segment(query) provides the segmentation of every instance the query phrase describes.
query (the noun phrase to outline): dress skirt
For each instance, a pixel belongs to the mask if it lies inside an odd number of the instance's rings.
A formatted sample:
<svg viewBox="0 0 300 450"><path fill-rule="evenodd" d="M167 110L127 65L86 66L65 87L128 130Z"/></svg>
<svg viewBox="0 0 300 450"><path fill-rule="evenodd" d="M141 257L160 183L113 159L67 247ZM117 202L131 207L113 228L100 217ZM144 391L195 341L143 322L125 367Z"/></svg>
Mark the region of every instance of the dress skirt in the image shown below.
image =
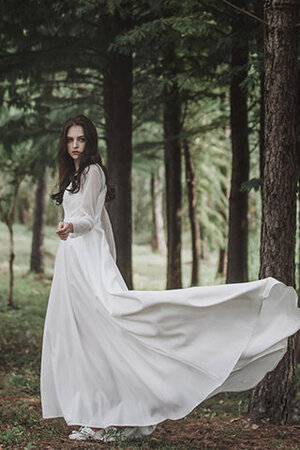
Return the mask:
<svg viewBox="0 0 300 450"><path fill-rule="evenodd" d="M81 425L100 428L111 426L146 426L156 424L166 419L178 419L185 416L204 400L220 392L246 390L255 386L267 372L273 370L287 350L287 338L300 328L300 313L295 290L272 277L250 282L157 291L128 290L116 264L114 244L108 217L98 192L99 205L92 210L84 207L84 200L90 205L94 198L67 193L64 198L65 220L75 223L74 234L59 242L44 329L41 372L41 390L43 418L63 417L68 425ZM79 201L83 206L78 210Z"/></svg>

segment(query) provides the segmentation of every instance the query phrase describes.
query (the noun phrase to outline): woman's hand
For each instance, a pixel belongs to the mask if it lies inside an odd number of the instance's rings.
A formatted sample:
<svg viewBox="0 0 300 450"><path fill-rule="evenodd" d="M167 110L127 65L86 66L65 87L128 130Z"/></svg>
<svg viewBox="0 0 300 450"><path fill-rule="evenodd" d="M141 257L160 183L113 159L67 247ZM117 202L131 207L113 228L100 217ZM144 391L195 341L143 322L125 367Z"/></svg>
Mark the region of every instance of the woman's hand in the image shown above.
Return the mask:
<svg viewBox="0 0 300 450"><path fill-rule="evenodd" d="M69 233L73 233L74 232L73 225L72 223L63 222L59 222L58 227L56 231L56 233L59 237L60 239L65 240L68 238Z"/></svg>

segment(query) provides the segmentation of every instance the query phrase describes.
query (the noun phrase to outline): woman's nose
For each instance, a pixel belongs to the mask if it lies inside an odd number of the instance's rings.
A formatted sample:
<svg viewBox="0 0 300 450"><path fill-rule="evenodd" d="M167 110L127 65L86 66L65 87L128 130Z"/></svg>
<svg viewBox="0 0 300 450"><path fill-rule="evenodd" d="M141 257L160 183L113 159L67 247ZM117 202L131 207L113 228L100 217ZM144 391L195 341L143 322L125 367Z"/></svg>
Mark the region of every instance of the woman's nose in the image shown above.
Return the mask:
<svg viewBox="0 0 300 450"><path fill-rule="evenodd" d="M74 139L73 144L73 148L76 148L78 145L77 141L78 140Z"/></svg>

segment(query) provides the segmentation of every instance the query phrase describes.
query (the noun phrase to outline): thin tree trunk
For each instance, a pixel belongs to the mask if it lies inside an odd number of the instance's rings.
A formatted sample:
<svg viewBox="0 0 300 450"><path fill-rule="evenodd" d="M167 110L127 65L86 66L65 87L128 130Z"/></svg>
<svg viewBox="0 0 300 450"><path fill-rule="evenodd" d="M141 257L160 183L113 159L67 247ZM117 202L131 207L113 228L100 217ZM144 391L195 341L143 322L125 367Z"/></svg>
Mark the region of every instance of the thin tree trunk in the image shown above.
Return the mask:
<svg viewBox="0 0 300 450"><path fill-rule="evenodd" d="M297 90L296 123L296 147L297 163L298 173L300 169L300 69L297 72L297 85L298 89ZM296 288L300 291L300 180L298 179L298 208L298 250L297 273L297 279ZM300 338L299 341L300 343Z"/></svg>
<svg viewBox="0 0 300 450"><path fill-rule="evenodd" d="M44 258L43 251L44 229L45 198L46 190L46 167L42 166L42 171L37 181L37 186L35 196L35 203L34 218L32 234L32 246L31 251L30 270L39 273L44 273Z"/></svg>
<svg viewBox="0 0 300 450"><path fill-rule="evenodd" d="M191 286L199 285L200 281L200 268L201 246L200 231L199 222L197 216L197 195L196 191L194 170L193 170L190 151L187 139L183 139L183 143L185 160L185 169L187 188L188 195L189 215L191 229L192 245L192 265Z"/></svg>
<svg viewBox="0 0 300 450"><path fill-rule="evenodd" d="M228 248L228 245L226 245L226 240L225 242L225 247L219 249L219 255L217 271L217 275L218 275L226 276L227 270L228 253L227 255ZM227 215L227 211L223 210L225 209L220 208L218 212L222 217L225 223L227 224L228 219ZM229 193L228 192L228 187L227 189L228 184L222 186L222 192L225 198L228 200ZM224 164L221 168L221 172L223 176L227 179L227 169ZM227 135L227 131L228 127L226 127L225 131L225 135Z"/></svg>
<svg viewBox="0 0 300 450"><path fill-rule="evenodd" d="M164 102L163 123L165 144L164 146L166 182L166 201L167 223L167 246L168 250L167 261L167 289L182 288L181 269L181 217L182 213L181 206L182 193L181 182L181 151L180 140L181 124L180 120L181 114L181 109L178 88L174 83L172 88L166 89Z"/></svg>
<svg viewBox="0 0 300 450"><path fill-rule="evenodd" d="M233 72L230 89L230 117L232 152L232 164L231 187L229 203L229 225L228 248L227 283L248 281L248 265L247 261L248 253L248 222L247 218L248 208L248 192L241 192L241 187L242 183L248 180L249 170L248 116L247 109L247 87L242 85L247 76L248 52L248 46L246 28L246 18L242 15L235 15L233 20L232 29L232 53L231 68ZM237 5L245 8L245 0L240 0Z"/></svg>
<svg viewBox="0 0 300 450"><path fill-rule="evenodd" d="M297 272L297 281L296 285L298 288L298 293L300 289L300 193L299 191L300 187L300 183L298 180L298 192L296 208L298 207L298 227L297 231L298 235L298 258L296 266ZM299 148L298 150L298 159L299 157ZM298 163L298 171L299 169L300 165ZM298 283L298 287L297 285Z"/></svg>
<svg viewBox="0 0 300 450"><path fill-rule="evenodd" d="M108 204L108 208L112 222L116 242L117 254L117 264L122 274L129 289L133 288L132 277L132 220L131 177L132 155L132 104L131 100L132 94L132 57L112 53L107 58L103 84L105 117L105 129L107 149L107 164L112 185L116 187L116 198Z"/></svg>
<svg viewBox="0 0 300 450"><path fill-rule="evenodd" d="M265 156L263 190L263 209L261 239L261 259L260 278L271 276L275 277L288 285L295 285L295 243L296 221L296 151L295 128L296 106L296 0L265 0L266 31L265 36ZM296 334L288 339L288 351L273 372L269 373L253 391L250 404L250 412L253 417L268 418L272 423L285 424L290 420L293 408L294 391L294 377L296 362Z"/></svg>
<svg viewBox="0 0 300 450"><path fill-rule="evenodd" d="M18 208L18 220L20 224L25 224L25 216L26 208L23 201L19 201L17 206Z"/></svg>
<svg viewBox="0 0 300 450"><path fill-rule="evenodd" d="M217 274L222 275L224 276L226 273L226 249L222 248L220 248L219 251L218 265L217 270Z"/></svg>
<svg viewBox="0 0 300 450"><path fill-rule="evenodd" d="M152 230L152 238L151 243L152 251L157 251L165 255L167 250L164 231L163 211L163 207L162 190L161 183L158 175L153 172L151 174L151 187L152 209L152 221L153 225Z"/></svg>
<svg viewBox="0 0 300 450"><path fill-rule="evenodd" d="M204 260L207 258L208 252L208 247L207 240L205 232L205 227L200 225L202 224L200 223L199 222L200 234L201 238L200 247L200 255L202 260Z"/></svg>
<svg viewBox="0 0 300 450"><path fill-rule="evenodd" d="M297 164L298 172L300 169L300 70L297 70L297 99L296 122L296 146ZM298 269L298 279L296 284L296 288L300 291L300 181L298 178L298 231L297 229L298 235L298 259L297 263ZM298 332L298 338L296 344L296 364L300 364L300 332Z"/></svg>
<svg viewBox="0 0 300 450"><path fill-rule="evenodd" d="M14 306L13 296L14 278L13 264L15 256L14 249L14 239L13 228L12 224L8 224L9 234L9 285L8 298L7 303L8 307L13 308Z"/></svg>
<svg viewBox="0 0 300 450"><path fill-rule="evenodd" d="M259 66L259 87L260 91L259 94L260 98L260 102L259 137L259 177L263 180L264 166L264 120L265 116L264 93L264 84L265 76L264 69L262 63ZM256 54L262 54L264 46L264 27L259 27L256 32ZM263 2L255 2L255 12L257 16L262 17L264 13L264 7Z"/></svg>
<svg viewBox="0 0 300 450"><path fill-rule="evenodd" d="M227 270L228 250L228 235L227 232L224 238L224 247L219 249L219 254L217 270L217 276L222 275L220 276L226 277ZM226 141L226 145L228 142L228 148L229 150L230 136L230 125L227 119L224 128L224 134ZM222 192L224 197L227 201L226 204L228 204L229 198L228 182L224 182L222 186ZM228 227L228 220L227 209L221 208L218 211L222 218ZM225 164L221 168L221 173L225 180L228 180L229 172ZM221 105L225 115L225 107L224 109L226 97L223 96Z"/></svg>
<svg viewBox="0 0 300 450"><path fill-rule="evenodd" d="M265 131L264 122L265 114L264 93L264 84L265 78L264 73L261 73L260 76L260 124L259 135L259 139L260 169L260 173L259 175L262 181L263 178L264 170L264 163L265 159L264 150L264 137ZM262 190L261 188L261 192L262 194Z"/></svg>
<svg viewBox="0 0 300 450"><path fill-rule="evenodd" d="M9 234L9 288L8 293L7 306L13 308L14 306L13 293L14 281L14 277L13 264L15 256L14 251L14 235L13 230L14 216L15 206L18 190L23 177L15 180L8 210L7 212L0 202L0 211L1 219L4 221L8 228Z"/></svg>

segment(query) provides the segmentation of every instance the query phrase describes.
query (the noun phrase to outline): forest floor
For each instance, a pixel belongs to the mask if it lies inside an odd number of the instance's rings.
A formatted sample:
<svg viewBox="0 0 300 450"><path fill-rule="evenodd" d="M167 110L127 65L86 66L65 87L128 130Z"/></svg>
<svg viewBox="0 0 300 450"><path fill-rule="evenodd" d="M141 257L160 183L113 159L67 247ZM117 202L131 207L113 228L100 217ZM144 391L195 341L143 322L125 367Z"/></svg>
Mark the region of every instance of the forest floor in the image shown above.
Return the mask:
<svg viewBox="0 0 300 450"><path fill-rule="evenodd" d="M164 450L171 449L185 450L199 449L203 450L210 449L227 450L254 449L258 450L277 449L295 450L300 448L300 425L286 426L276 426L266 423L253 423L246 416L244 412L247 402L247 394L221 394L205 402L184 418L176 421L167 420L159 424L151 436L133 441L109 443L71 441L67 438L70 430L61 419L42 420L41 415L40 402L38 397L27 394L23 390L7 386L0 394L0 413L1 417L0 436L0 449L46 449L50 450L55 449L139 449L143 450L154 449Z"/></svg>
<svg viewBox="0 0 300 450"><path fill-rule="evenodd" d="M12 310L6 307L8 282L7 247L7 232L0 223L0 449L49 449L140 449L144 450L153 449L163 450L174 449L188 450L193 449L208 449L227 450L253 449L262 450L273 449L300 450L300 416L297 424L289 426L275 426L268 423L253 423L247 417L249 392L225 394L220 394L202 403L187 416L179 420L167 420L159 424L151 436L130 442L107 443L70 441L68 437L70 430L62 419L42 420L39 393L39 376L43 325L51 281L51 272L57 243L56 238L49 237L52 230L46 236L46 275L40 279L27 271L30 249L30 230L26 230L24 226L16 226L17 231L16 240L15 280L14 295L16 307ZM160 264L165 258L154 255L149 259L149 247L139 245L135 247L135 289L158 289L163 287L156 283L164 269ZM202 273L211 274L211 278L202 280L202 284L214 282L215 262L207 261ZM298 406L300 415L300 365L298 365L297 378ZM189 273L189 267L185 265L185 270Z"/></svg>

